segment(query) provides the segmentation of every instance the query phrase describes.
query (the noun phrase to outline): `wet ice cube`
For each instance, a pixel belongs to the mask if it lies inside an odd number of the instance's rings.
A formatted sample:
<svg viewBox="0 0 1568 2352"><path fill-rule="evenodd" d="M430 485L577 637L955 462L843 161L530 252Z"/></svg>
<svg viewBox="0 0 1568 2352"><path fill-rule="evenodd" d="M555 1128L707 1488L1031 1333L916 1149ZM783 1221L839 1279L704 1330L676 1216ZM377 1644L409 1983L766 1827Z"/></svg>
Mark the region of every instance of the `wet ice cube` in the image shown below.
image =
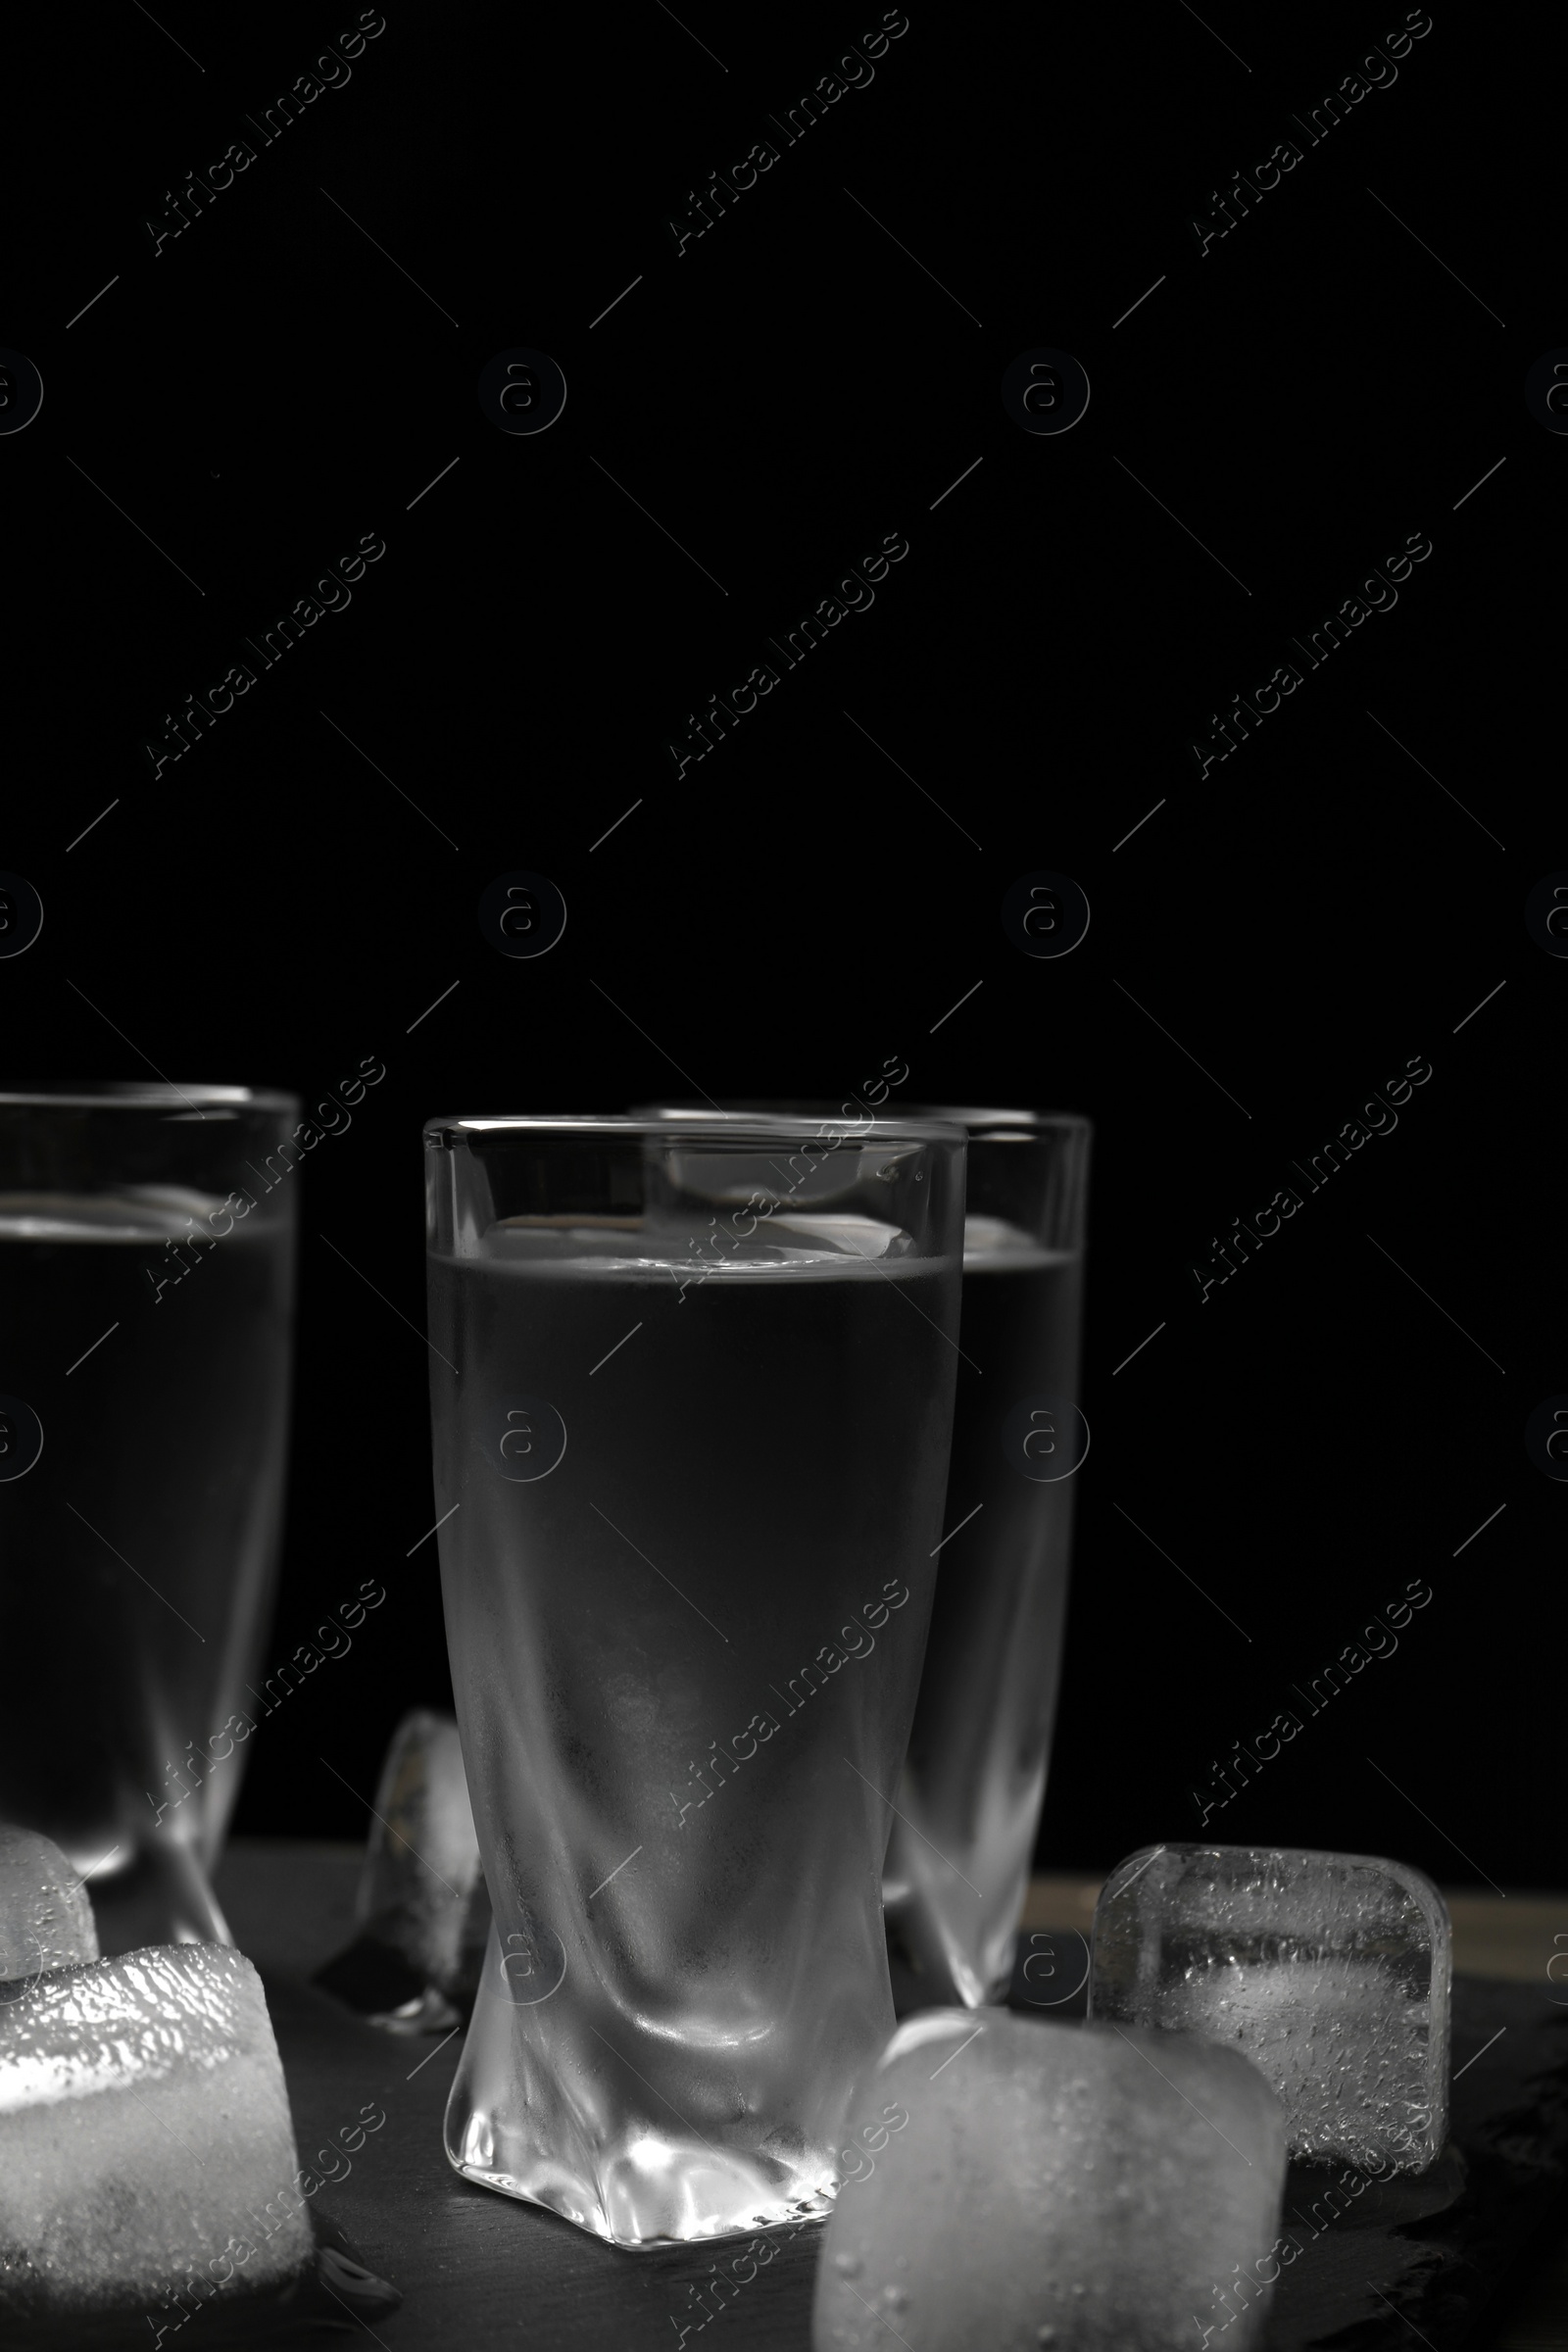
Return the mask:
<svg viewBox="0 0 1568 2352"><path fill-rule="evenodd" d="M356 1903L358 1933L353 1943L317 1976L322 1986L377 2022L401 2030L449 2029L470 2005L482 1964L490 1918L456 1720L451 1717L421 1708L405 1715L395 1730L378 1782Z"/></svg>
<svg viewBox="0 0 1568 2352"><path fill-rule="evenodd" d="M407 1713L394 1733L378 1783L356 1908L361 1929L392 1941L438 1985L453 1981L460 1969L465 1912L481 1868L457 1724L453 1718L424 1709Z"/></svg>
<svg viewBox="0 0 1568 2352"><path fill-rule="evenodd" d="M37 1833L0 1824L0 1984L32 1978L45 1971L98 1959L99 1948L91 1903L82 1881L57 1846Z"/></svg>
<svg viewBox="0 0 1568 2352"><path fill-rule="evenodd" d="M249 1961L227 1946L194 1944L147 1948L113 1959L43 1974L0 1998L0 2319L45 2328L182 2298L181 2309L217 2295L227 2301L304 2275L313 2260L314 2236L296 2181L297 2158L281 2067L259 1979Z"/></svg>
<svg viewBox="0 0 1568 2352"><path fill-rule="evenodd" d="M1243 2328L1226 2352L1243 2352L1260 2342L1286 2165L1283 2115L1251 2062L1195 2038L1102 2026L1041 2023L992 2010L928 2011L906 2021L852 2095L839 2161L842 2180L816 2278L813 2352L883 2352L898 2337L925 2352L971 2352L980 2345L1088 2352L1192 2352L1206 2325Z"/></svg>
<svg viewBox="0 0 1568 2352"><path fill-rule="evenodd" d="M1118 1865L1106 1881L1096 1914L1090 2014L1130 2025L1195 2033L1240 2049L1257 2064L1283 2101L1293 2155L1378 2170L1421 2171L1440 2155L1446 2134L1450 1930L1444 1898L1422 1873L1384 1858L1286 1849L1183 1845L1140 1850Z"/></svg>

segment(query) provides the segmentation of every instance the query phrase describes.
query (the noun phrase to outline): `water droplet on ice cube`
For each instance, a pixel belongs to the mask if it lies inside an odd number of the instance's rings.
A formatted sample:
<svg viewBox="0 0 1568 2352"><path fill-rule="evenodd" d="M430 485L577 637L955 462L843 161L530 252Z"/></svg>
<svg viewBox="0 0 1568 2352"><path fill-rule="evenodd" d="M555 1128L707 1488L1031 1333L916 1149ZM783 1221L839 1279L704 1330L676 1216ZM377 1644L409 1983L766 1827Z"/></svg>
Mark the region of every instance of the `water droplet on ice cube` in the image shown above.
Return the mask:
<svg viewBox="0 0 1568 2352"><path fill-rule="evenodd" d="M1450 1927L1441 1893L1418 1871L1383 1858L1297 1850L1175 1846L1130 1857L1110 1875L1096 1917L1089 2014L1097 2019L1223 2038L1257 2064L1285 2105L1294 2156L1422 2171L1439 2156L1446 2133Z"/></svg>

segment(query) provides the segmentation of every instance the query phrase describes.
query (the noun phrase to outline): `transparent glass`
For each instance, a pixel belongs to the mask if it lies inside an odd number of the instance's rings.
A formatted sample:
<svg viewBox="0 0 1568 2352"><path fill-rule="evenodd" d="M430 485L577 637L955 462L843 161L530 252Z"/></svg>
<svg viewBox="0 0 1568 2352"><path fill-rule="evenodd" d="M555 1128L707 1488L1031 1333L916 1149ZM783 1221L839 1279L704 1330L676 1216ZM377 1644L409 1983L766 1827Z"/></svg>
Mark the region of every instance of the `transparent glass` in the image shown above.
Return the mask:
<svg viewBox="0 0 1568 2352"><path fill-rule="evenodd" d="M48 1835L88 1881L106 1955L153 1942L229 1939L209 1886L239 1787L257 1708L250 1694L273 1599L284 1491L296 1223L297 1101L237 1086L66 1085L0 1094L0 1604L7 1648L5 1704L0 1713L0 1817Z"/></svg>
<svg viewBox="0 0 1568 2352"><path fill-rule="evenodd" d="M953 1450L935 1611L884 1886L889 1917L931 1999L971 2005L1005 1998L1046 1788L1060 1679L1076 1485L1088 1431L1077 1416L1091 1126L1082 1117L960 1108L939 1114L961 1122L969 1139L962 1314Z"/></svg>
<svg viewBox="0 0 1568 2352"><path fill-rule="evenodd" d="M457 1712L495 1928L445 2123L447 2154L460 2173L628 2248L720 2237L826 2213L840 2178L836 2139L853 2080L885 2043L894 2023L879 1893L891 1806L908 1736L933 1588L952 1421L961 1271L964 1142L957 1130L880 1122L860 1135L718 1123L452 1118L426 1128L432 1420L441 1567Z"/></svg>
<svg viewBox="0 0 1568 2352"><path fill-rule="evenodd" d="M961 1106L903 1105L904 1116L957 1124L968 1137L963 1296L952 1459L940 1571L919 1698L891 1840L884 1887L890 1936L914 1970L923 2002L971 2006L1005 1998L1047 1781L1060 1673L1070 1561L1075 1477L1088 1432L1077 1414L1091 1122L1076 1115ZM826 1103L740 1102L722 1107L736 1118L826 1115ZM848 1131L876 1114L855 1098L835 1111ZM693 1106L666 1105L666 1117L711 1117Z"/></svg>

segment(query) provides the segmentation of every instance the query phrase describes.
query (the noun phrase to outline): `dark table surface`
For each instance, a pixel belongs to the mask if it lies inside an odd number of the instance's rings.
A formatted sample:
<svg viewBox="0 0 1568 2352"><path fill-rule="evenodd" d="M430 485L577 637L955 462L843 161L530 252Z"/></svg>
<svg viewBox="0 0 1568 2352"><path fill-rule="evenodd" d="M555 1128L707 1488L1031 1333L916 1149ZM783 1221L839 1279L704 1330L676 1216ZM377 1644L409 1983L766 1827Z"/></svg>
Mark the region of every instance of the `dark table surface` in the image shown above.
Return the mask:
<svg viewBox="0 0 1568 2352"><path fill-rule="evenodd" d="M302 2163L318 2171L348 2169L317 2198L355 2242L368 2263L403 2290L403 2308L367 2330L390 2352L433 2352L524 2342L545 2352L594 2346L671 2352L715 2328L725 2343L757 2352L807 2352L819 2229L774 2238L773 2260L745 2284L714 2294L714 2252L625 2253L607 2247L555 2217L462 2180L445 2162L440 2125L462 2038L393 2036L362 2024L309 1984L311 1973L350 1939L359 1849L325 1842L235 1840L217 1883L235 1940L261 1970L284 2061ZM1557 1932L1568 1936L1568 1898L1453 1896L1456 1967L1544 1984ZM1568 2345L1568 2231L1540 2241L1513 2287L1467 2341L1489 2352L1544 2352ZM1023 1921L1070 1983L1078 1972L1096 1886L1091 1881L1036 1881ZM369 2107L387 2119L355 2155L325 2154ZM738 2247L724 2245L725 2272Z"/></svg>

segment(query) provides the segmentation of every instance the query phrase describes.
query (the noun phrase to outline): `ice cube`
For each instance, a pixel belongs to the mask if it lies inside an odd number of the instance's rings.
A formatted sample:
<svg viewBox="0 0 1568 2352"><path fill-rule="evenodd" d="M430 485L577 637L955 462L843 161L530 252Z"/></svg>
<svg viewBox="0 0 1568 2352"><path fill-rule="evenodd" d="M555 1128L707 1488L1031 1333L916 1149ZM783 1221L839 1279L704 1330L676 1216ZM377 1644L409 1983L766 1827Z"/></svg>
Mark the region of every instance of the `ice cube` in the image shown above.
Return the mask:
<svg viewBox="0 0 1568 2352"><path fill-rule="evenodd" d="M118 1958L45 1973L0 2004L0 2320L32 2330L80 2325L112 2313L167 2306L172 2326L205 2299L231 2301L305 2276L315 2259L281 2067L259 1979L250 1963L230 1947L198 1944L146 1948Z"/></svg>
<svg viewBox="0 0 1568 2352"><path fill-rule="evenodd" d="M359 1927L355 1941L318 1974L317 1983L375 2022L398 2031L448 2030L471 2007L488 1936L490 1916L456 1721L450 1716L419 1708L405 1715L395 1730L377 1787L355 1908Z"/></svg>
<svg viewBox="0 0 1568 2352"><path fill-rule="evenodd" d="M882 2352L896 2337L926 2352L972 2352L977 2345L1087 2352L1192 2352L1208 2328L1242 2326L1227 2352L1260 2343L1286 2166L1283 2117L1273 2094L1249 2060L1192 2037L1023 2019L996 2011L942 2010L908 2019L853 2093L839 2161L844 2180L825 2238L813 2303L813 2352Z"/></svg>
<svg viewBox="0 0 1568 2352"><path fill-rule="evenodd" d="M1116 1866L1101 1894L1095 1921L1090 2015L1130 2025L1195 2033L1243 2050L1260 2068L1284 2104L1293 2156L1344 2161L1364 2170L1424 2171L1442 2152L1446 2134L1450 1930L1444 1898L1422 1873L1388 1859L1293 1849L1182 1845L1140 1850Z"/></svg>
<svg viewBox="0 0 1568 2352"><path fill-rule="evenodd" d="M38 1833L0 1824L0 1984L30 1979L42 1972L99 1959L99 1948L90 1898L81 1880L57 1846Z"/></svg>

